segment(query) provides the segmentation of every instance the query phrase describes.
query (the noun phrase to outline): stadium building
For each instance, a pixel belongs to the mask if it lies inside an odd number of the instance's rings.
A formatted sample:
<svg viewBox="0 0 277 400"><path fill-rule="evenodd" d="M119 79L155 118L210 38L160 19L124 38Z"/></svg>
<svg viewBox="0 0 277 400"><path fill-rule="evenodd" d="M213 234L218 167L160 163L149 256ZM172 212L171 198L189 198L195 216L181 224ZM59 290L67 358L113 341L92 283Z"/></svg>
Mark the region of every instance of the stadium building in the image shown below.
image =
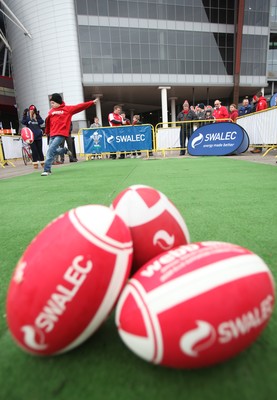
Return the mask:
<svg viewBox="0 0 277 400"><path fill-rule="evenodd" d="M58 0L6 0L0 1L4 22L3 26L8 44L2 43L2 75L13 77L15 103L19 117L28 105L35 104L40 110L42 115L46 117L49 107L49 96L54 92L61 93L67 104L75 104L99 96L101 100L97 107L73 116L74 128L87 127L97 111L103 124L107 126L107 116L115 104L121 104L127 115L141 114L145 123L155 123L174 119L185 98L194 105L200 102L211 105L217 97L226 105L239 102L244 95L251 97L263 87L269 96L276 91L277 65L277 35L276 0L225 0ZM9 10L14 14L20 24L16 23Z"/></svg>

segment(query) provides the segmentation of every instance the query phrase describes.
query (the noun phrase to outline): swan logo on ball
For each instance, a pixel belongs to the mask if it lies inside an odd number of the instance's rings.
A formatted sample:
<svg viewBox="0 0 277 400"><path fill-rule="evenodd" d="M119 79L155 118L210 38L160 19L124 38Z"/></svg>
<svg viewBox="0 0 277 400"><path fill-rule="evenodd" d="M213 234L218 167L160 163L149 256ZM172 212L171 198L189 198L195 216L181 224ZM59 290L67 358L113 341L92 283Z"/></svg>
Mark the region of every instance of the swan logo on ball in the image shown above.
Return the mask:
<svg viewBox="0 0 277 400"><path fill-rule="evenodd" d="M264 330L270 319L273 311L275 294L274 281L270 270L260 257L241 246L220 242L200 242L176 247L152 259L137 271L128 282L119 299L116 309L116 323L119 334L125 344L137 355L149 362L175 368L197 368L210 366L224 361L236 355L252 344Z"/></svg>
<svg viewBox="0 0 277 400"><path fill-rule="evenodd" d="M188 229L182 216L174 204L161 192L151 187L143 185L133 185L122 191L113 201L111 207L123 220L129 228L131 232L133 242L134 250L132 272L133 273L151 259L164 251L169 250L177 246L189 243L190 239Z"/></svg>

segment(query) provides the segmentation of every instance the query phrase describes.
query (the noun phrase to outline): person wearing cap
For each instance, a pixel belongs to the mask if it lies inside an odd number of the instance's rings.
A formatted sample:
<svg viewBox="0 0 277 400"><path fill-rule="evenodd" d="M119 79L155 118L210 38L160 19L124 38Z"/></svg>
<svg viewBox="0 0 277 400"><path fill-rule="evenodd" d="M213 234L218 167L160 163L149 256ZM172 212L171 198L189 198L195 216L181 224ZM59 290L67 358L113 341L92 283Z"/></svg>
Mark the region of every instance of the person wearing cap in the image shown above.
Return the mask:
<svg viewBox="0 0 277 400"><path fill-rule="evenodd" d="M253 102L253 112L256 112L261 111L267 109L267 103L266 99L263 95L261 91L259 92L253 96L252 104ZM249 152L256 154L262 153L262 148L260 147L255 147Z"/></svg>
<svg viewBox="0 0 277 400"><path fill-rule="evenodd" d="M33 165L34 169L38 169L39 161L42 167L44 167L43 141L42 141L43 131L41 127L44 123L44 121L41 117L36 107L33 104L28 107L30 108L24 110L23 116L21 122L24 125L30 129L34 134L34 141L30 145L32 152Z"/></svg>
<svg viewBox="0 0 277 400"><path fill-rule="evenodd" d="M180 132L180 156L184 156L186 153L185 147L186 145L186 140L189 140L190 137L192 132L193 125L190 121L186 123L182 123L181 125ZM195 112L191 109L190 110L189 104L187 100L185 100L183 104L183 109L177 116L177 121L184 122L184 121L188 121L197 120L198 118Z"/></svg>
<svg viewBox="0 0 277 400"><path fill-rule="evenodd" d="M196 108L197 110L196 114L199 120L200 119L204 119L205 113L205 107L204 103L199 103Z"/></svg>
<svg viewBox="0 0 277 400"><path fill-rule="evenodd" d="M214 116L213 115L213 110L210 105L210 108L206 108L205 114L204 116L204 120L215 120Z"/></svg>
<svg viewBox="0 0 277 400"><path fill-rule="evenodd" d="M75 105L66 105L59 93L53 93L50 99L51 108L46 119L45 124L45 133L50 135L49 146L44 167L44 172L40 175L47 176L51 174L51 167L54 160L56 154L61 154L59 155L67 154L72 157L71 151L66 148L61 148L60 145L63 141L63 139L69 136L71 120L73 115L82 111L88 108L93 105L95 105L98 99L93 100Z"/></svg>

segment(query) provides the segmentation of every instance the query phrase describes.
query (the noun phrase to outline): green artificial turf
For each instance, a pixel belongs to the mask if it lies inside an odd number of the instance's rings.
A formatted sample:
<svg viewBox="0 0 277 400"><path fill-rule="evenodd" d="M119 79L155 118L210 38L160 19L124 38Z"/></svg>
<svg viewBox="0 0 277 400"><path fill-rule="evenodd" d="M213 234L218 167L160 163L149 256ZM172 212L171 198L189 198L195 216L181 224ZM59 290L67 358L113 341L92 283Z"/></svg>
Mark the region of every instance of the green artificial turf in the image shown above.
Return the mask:
<svg viewBox="0 0 277 400"><path fill-rule="evenodd" d="M91 338L74 350L62 355L42 358L24 353L13 341L6 326L5 313L6 294L13 269L28 244L51 220L72 208L86 204L103 204L108 206L120 191L133 184L145 184L160 190L172 200L185 219L191 236L191 241L216 240L235 243L248 248L262 257L271 270L276 280L277 270L277 192L276 188L277 170L275 166L256 164L230 158L218 158L126 160L97 160L70 165L55 169L52 176L42 178L37 171L29 175L0 181L1 204L0 291L0 399L19 400L69 399L142 400L162 399L209 400L219 399L230 400L272 400L277 398L277 323L275 311L268 326L259 339L248 349L233 359L220 365L200 370L176 370L152 365L140 359L127 349L117 334L113 314Z"/></svg>

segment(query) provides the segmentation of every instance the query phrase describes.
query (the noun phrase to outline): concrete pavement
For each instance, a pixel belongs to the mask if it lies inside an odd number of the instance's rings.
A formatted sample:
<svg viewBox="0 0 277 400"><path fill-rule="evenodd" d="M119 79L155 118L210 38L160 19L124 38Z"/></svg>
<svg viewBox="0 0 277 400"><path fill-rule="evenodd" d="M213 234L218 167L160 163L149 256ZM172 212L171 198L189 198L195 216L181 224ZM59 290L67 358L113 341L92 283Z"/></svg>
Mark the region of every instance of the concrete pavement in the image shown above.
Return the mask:
<svg viewBox="0 0 277 400"><path fill-rule="evenodd" d="M15 167L7 164L4 169L0 165L0 179L6 179L29 174L35 171L32 164L25 166L21 158L16 160L11 160ZM271 151L265 156L262 154L253 154L249 151L246 152L237 156L226 156L226 158L231 158L237 160L243 160L251 162L266 164L277 166L276 162L277 160L277 149ZM171 152L167 152L166 156L171 157L178 158L178 151ZM62 168L69 163L68 157L65 158L65 164L55 166L51 167L54 169L58 168ZM78 162L84 162L86 158L78 156ZM154 154L153 158L162 158L160 153ZM35 173L40 173L44 170L39 166L39 168ZM193 158L188 155L187 156L179 158L180 160L184 158ZM94 161L87 161L90 162L101 162L101 160L96 160ZM70 165L74 166L75 162ZM144 158L140 159L143 160Z"/></svg>

